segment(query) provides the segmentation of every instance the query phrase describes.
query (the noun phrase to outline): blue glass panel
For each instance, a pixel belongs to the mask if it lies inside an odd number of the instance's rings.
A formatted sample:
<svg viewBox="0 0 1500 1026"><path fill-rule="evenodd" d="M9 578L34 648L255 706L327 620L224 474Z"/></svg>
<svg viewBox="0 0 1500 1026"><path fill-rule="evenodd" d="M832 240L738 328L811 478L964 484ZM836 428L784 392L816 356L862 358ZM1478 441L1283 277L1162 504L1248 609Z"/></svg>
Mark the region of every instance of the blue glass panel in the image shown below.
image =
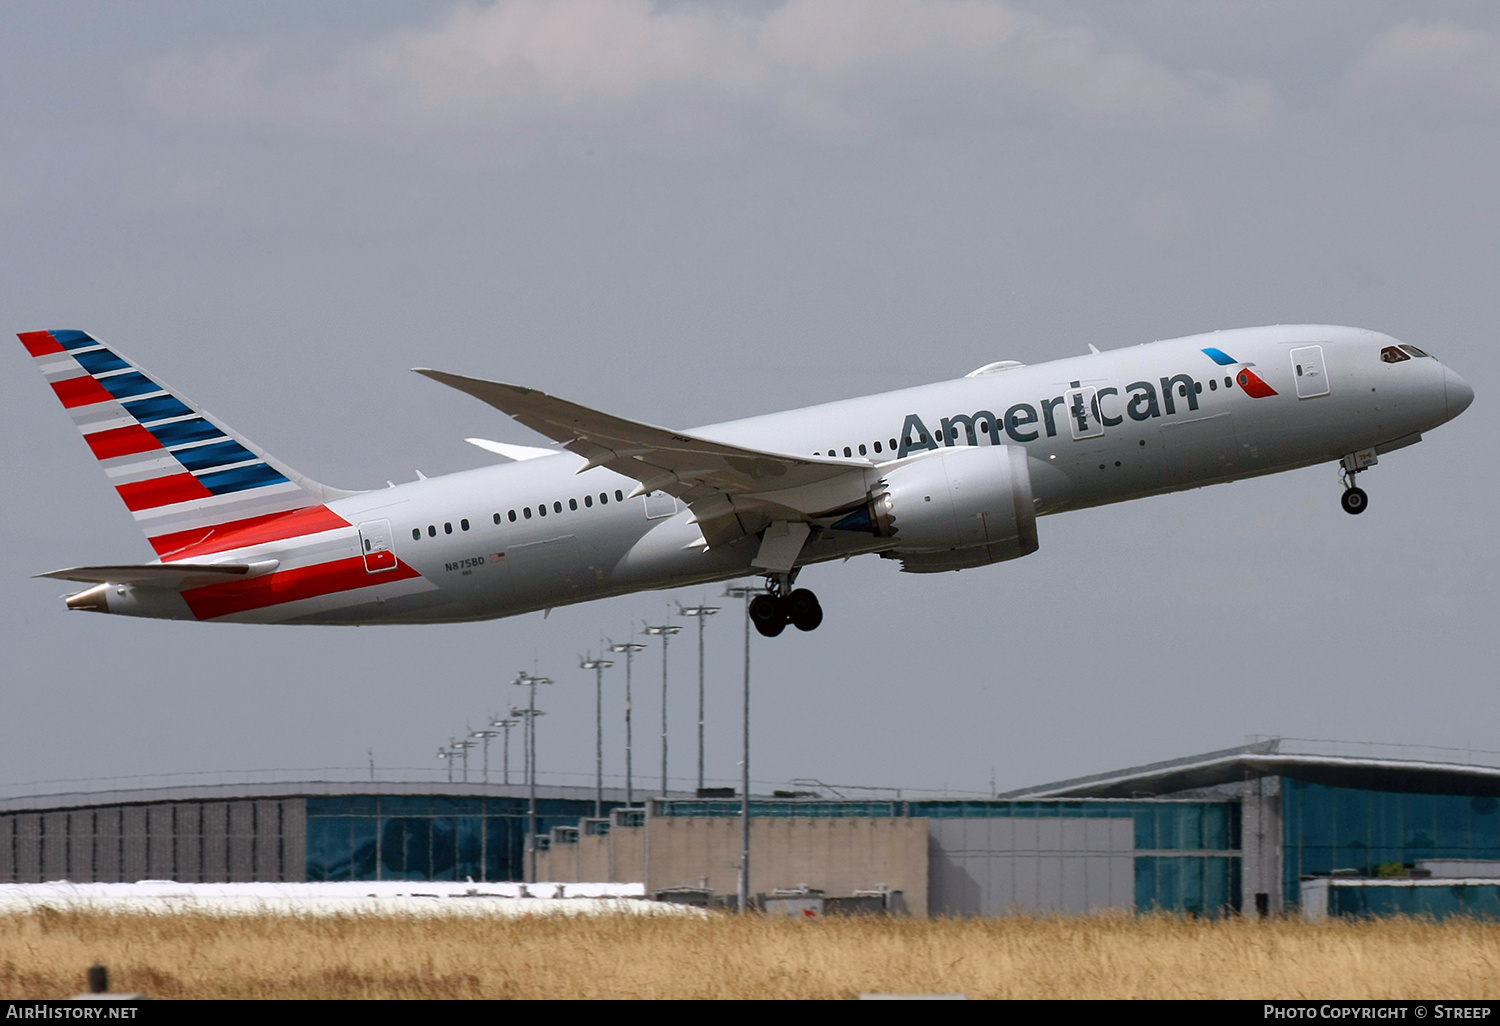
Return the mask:
<svg viewBox="0 0 1500 1026"><path fill-rule="evenodd" d="M373 817L349 817L351 851L349 879L358 880L373 880L377 878L377 828L378 820Z"/></svg>
<svg viewBox="0 0 1500 1026"><path fill-rule="evenodd" d="M351 829L354 819L350 817L309 818L307 829L307 857L306 866L307 876L310 881L338 881L350 879L353 845Z"/></svg>
<svg viewBox="0 0 1500 1026"><path fill-rule="evenodd" d="M1143 913L1151 911L1156 908L1156 864L1158 860L1156 856L1138 856L1135 860L1135 903L1137 911Z"/></svg>
<svg viewBox="0 0 1500 1026"><path fill-rule="evenodd" d="M484 879L485 872L484 857L485 840L483 829L483 820L477 817L462 817L454 820L456 833L455 842L455 878L462 880L470 879L478 881Z"/></svg>

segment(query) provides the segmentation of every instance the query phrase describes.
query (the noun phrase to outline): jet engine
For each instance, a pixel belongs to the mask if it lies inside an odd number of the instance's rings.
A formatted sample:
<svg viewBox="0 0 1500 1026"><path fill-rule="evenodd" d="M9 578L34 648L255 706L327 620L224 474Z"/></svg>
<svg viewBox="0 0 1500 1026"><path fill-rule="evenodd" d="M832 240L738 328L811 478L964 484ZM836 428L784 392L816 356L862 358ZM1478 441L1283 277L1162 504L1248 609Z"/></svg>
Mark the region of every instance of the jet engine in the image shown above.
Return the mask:
<svg viewBox="0 0 1500 1026"><path fill-rule="evenodd" d="M836 529L868 530L878 537L894 539L895 545L881 555L903 560L903 571L921 573L963 569L1021 557L1036 551L1039 546L1028 459L1025 450L1014 445L953 447L896 466L881 480L867 505L834 525Z"/></svg>

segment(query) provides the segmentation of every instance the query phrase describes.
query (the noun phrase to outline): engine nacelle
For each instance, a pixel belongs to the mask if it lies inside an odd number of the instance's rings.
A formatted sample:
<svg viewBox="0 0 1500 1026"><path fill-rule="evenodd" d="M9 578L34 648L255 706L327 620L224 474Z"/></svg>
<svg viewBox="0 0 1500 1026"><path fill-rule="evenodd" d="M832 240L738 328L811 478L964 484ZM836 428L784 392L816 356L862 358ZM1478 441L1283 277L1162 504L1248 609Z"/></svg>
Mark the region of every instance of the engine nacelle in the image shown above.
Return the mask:
<svg viewBox="0 0 1500 1026"><path fill-rule="evenodd" d="M1032 488L1026 451L1018 446L963 446L942 450L892 468L873 495L864 521L877 536L895 539L896 544L887 556L902 559L905 572L936 572L984 565L1027 555L1039 548Z"/></svg>

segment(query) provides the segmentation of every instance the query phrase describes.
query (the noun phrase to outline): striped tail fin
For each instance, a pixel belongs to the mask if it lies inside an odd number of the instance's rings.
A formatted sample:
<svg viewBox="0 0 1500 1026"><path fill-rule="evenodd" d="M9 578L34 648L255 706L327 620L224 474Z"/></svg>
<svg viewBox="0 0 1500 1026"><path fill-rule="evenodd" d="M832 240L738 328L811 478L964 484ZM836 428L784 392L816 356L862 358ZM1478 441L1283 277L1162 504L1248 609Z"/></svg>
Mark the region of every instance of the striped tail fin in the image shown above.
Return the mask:
<svg viewBox="0 0 1500 1026"><path fill-rule="evenodd" d="M201 548L210 537L254 530L297 510L320 511L323 503L355 493L322 486L275 459L115 351L80 330L20 332L21 341L72 418L113 485L159 556L165 559Z"/></svg>

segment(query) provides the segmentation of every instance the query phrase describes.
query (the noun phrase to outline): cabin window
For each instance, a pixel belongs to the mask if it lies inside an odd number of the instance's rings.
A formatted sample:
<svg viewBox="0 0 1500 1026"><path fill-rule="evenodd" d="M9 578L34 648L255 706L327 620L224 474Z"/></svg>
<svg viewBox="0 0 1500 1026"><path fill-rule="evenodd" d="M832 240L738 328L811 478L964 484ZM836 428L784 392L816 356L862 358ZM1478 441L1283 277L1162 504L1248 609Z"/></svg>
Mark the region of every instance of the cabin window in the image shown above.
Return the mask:
<svg viewBox="0 0 1500 1026"><path fill-rule="evenodd" d="M576 499L570 498L569 502L569 506L570 510L576 511L578 508L578 504Z"/></svg>
<svg viewBox="0 0 1500 1026"><path fill-rule="evenodd" d="M508 511L507 517L510 522L516 522L517 518L516 510L512 509Z"/></svg>
<svg viewBox="0 0 1500 1026"><path fill-rule="evenodd" d="M493 514L493 520L494 524L499 525L501 522L501 514L497 512Z"/></svg>
<svg viewBox="0 0 1500 1026"><path fill-rule="evenodd" d="M586 507L592 507L593 503L592 495L585 495L584 502Z"/></svg>
<svg viewBox="0 0 1500 1026"><path fill-rule="evenodd" d="M421 532L419 528L414 528L412 532L413 538L415 540L420 540Z"/></svg>
<svg viewBox="0 0 1500 1026"><path fill-rule="evenodd" d="M831 449L827 451L827 456L832 457L836 457L836 450Z"/></svg>
<svg viewBox="0 0 1500 1026"><path fill-rule="evenodd" d="M453 530L451 522L445 522L444 526L444 530L445 534L451 535L453 532Z"/></svg>
<svg viewBox="0 0 1500 1026"><path fill-rule="evenodd" d="M461 530L466 531L470 529L470 522L466 519L461 519L460 524Z"/></svg>
<svg viewBox="0 0 1500 1026"><path fill-rule="evenodd" d="M624 498L622 490L616 489L614 494L617 501L624 501Z"/></svg>
<svg viewBox="0 0 1500 1026"><path fill-rule="evenodd" d="M867 455L867 447L863 444L858 445L858 453L862 456Z"/></svg>
<svg viewBox="0 0 1500 1026"><path fill-rule="evenodd" d="M608 497L607 493L601 492L599 496L600 502L602 506L608 503Z"/></svg>
<svg viewBox="0 0 1500 1026"><path fill-rule="evenodd" d="M547 506L545 502L539 504L538 509L538 515L544 518L547 514Z"/></svg>
<svg viewBox="0 0 1500 1026"><path fill-rule="evenodd" d="M843 449L843 455L847 458L852 456L852 452L850 447L846 446Z"/></svg>
<svg viewBox="0 0 1500 1026"><path fill-rule="evenodd" d="M1202 390L1203 390L1201 382L1194 382L1194 388L1195 394L1201 394Z"/></svg>
<svg viewBox="0 0 1500 1026"><path fill-rule="evenodd" d="M1217 379L1210 379L1209 383L1209 387L1211 391L1216 391L1218 386L1217 383Z"/></svg>
<svg viewBox="0 0 1500 1026"><path fill-rule="evenodd" d="M1390 364L1406 361L1411 359L1410 355L1397 346L1387 346L1382 349L1380 355L1381 361Z"/></svg>
<svg viewBox="0 0 1500 1026"><path fill-rule="evenodd" d="M899 452L899 447L896 439L892 437L889 441L890 450L894 451Z"/></svg>
<svg viewBox="0 0 1500 1026"><path fill-rule="evenodd" d="M532 516L532 512L530 507L523 507L523 517L526 519L530 519Z"/></svg>
<svg viewBox="0 0 1500 1026"><path fill-rule="evenodd" d="M436 533L436 529L435 525L429 525L427 530L429 537L435 537Z"/></svg>
<svg viewBox="0 0 1500 1026"><path fill-rule="evenodd" d="M882 453L882 446L881 442L877 440L873 443L874 453Z"/></svg>
<svg viewBox="0 0 1500 1026"><path fill-rule="evenodd" d="M1232 388L1232 376L1226 376L1224 380L1225 382L1225 388Z"/></svg>
<svg viewBox="0 0 1500 1026"><path fill-rule="evenodd" d="M562 509L561 501L554 501L553 506L555 513L561 513Z"/></svg>

